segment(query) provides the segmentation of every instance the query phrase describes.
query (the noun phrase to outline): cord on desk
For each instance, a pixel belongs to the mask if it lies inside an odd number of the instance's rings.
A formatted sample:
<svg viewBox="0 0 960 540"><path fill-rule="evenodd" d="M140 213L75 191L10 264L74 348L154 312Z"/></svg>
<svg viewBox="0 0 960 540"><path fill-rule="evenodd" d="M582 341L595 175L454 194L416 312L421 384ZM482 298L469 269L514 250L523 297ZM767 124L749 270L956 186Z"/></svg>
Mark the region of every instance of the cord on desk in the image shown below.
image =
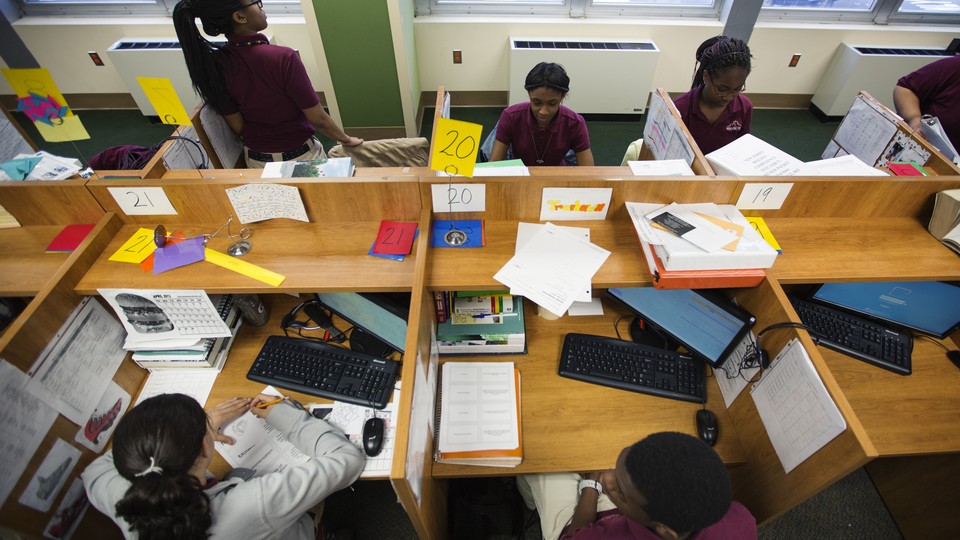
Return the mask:
<svg viewBox="0 0 960 540"><path fill-rule="evenodd" d="M910 333L912 339L923 339L930 342L935 344L940 347L945 351L949 352L950 350L948 347L938 340L926 335L912 332L908 332Z"/></svg>

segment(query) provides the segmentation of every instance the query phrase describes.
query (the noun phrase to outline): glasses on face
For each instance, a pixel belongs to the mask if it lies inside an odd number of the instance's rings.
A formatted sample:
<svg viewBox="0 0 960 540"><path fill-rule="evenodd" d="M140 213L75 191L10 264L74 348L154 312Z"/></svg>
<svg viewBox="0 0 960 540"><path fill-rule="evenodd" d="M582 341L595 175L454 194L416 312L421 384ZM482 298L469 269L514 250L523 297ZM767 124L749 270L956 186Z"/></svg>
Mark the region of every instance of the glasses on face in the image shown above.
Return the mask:
<svg viewBox="0 0 960 540"><path fill-rule="evenodd" d="M263 0L255 0L253 1L242 5L240 9L243 9L250 6L255 5L260 9L262 10L263 6Z"/></svg>
<svg viewBox="0 0 960 540"><path fill-rule="evenodd" d="M715 93L719 95L734 95L742 93L745 91L745 83L737 88L733 89L723 86L717 86L711 82L711 86L712 85Z"/></svg>

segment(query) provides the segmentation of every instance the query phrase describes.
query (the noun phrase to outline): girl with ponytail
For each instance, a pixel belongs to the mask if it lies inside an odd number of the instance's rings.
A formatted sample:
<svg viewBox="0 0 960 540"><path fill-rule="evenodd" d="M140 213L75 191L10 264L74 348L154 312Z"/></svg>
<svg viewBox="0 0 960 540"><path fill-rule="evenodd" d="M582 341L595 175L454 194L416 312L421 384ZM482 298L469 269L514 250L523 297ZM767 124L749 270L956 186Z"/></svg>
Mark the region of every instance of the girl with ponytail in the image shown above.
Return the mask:
<svg viewBox="0 0 960 540"><path fill-rule="evenodd" d="M332 493L348 486L358 477L364 462L362 454L339 430L287 403L281 403L261 409L256 406L273 400L272 396L230 399L213 408L208 415L194 399L181 394L164 394L146 400L129 411L120 421L115 431L112 450L94 461L81 475L92 505L113 519L128 539L231 539L280 538L313 539L316 535L314 520L306 513ZM219 428L249 411L263 418L312 459L306 463L246 480L238 476L218 482L209 477L206 470L214 456L214 441L232 444L232 440L218 433Z"/></svg>
<svg viewBox="0 0 960 540"><path fill-rule="evenodd" d="M297 53L288 47L271 45L261 31L267 28L267 18L262 8L262 0L181 0L174 8L173 21L194 88L199 96L225 118L228 124L243 140L247 165L252 168L262 168L264 162L319 159L325 157L323 147L314 136L316 130L346 146L358 146L363 140L347 135L323 109ZM211 43L197 29L197 18L208 36L226 35L226 44Z"/></svg>
<svg viewBox="0 0 960 540"><path fill-rule="evenodd" d="M743 95L746 80L751 70L751 56L749 48L744 41L724 36L716 36L703 42L697 49L695 69L691 90L674 101L682 119L702 152L707 154L727 144L749 132L753 106L749 99Z"/></svg>

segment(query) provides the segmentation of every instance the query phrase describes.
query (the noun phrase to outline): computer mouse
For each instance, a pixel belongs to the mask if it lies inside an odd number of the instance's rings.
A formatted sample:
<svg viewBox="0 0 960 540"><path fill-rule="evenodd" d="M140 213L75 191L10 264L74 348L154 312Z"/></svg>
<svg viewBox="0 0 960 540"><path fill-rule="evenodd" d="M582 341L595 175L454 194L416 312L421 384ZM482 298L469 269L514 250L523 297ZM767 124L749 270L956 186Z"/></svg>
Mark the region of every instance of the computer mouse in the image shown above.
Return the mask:
<svg viewBox="0 0 960 540"><path fill-rule="evenodd" d="M715 445L719 434L717 418L715 414L708 410L704 409L699 409L696 414L696 419L697 433L700 439L711 446Z"/></svg>
<svg viewBox="0 0 960 540"><path fill-rule="evenodd" d="M960 368L960 350L949 350L947 354L948 359L957 367Z"/></svg>
<svg viewBox="0 0 960 540"><path fill-rule="evenodd" d="M382 418L372 417L366 421L363 427L362 434L363 447L366 454L371 457L377 456L380 452L383 444L385 423Z"/></svg>

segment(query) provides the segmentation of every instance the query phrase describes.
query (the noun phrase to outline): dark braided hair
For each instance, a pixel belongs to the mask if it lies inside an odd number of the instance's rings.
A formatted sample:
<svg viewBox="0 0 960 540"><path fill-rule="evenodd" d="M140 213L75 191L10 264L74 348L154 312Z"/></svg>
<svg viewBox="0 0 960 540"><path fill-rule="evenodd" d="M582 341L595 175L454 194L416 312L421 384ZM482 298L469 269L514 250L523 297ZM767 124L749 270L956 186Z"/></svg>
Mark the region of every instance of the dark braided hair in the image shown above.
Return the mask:
<svg viewBox="0 0 960 540"><path fill-rule="evenodd" d="M624 464L631 480L637 489L648 500L644 509L651 519L664 524L679 534L696 532L721 520L729 509L732 498L731 484L728 473L721 459L712 448L696 438L682 433L660 432L649 436L634 444L628 449Z"/></svg>
<svg viewBox="0 0 960 540"><path fill-rule="evenodd" d="M208 499L198 479L189 473L200 454L208 426L206 413L194 399L182 394L164 394L147 399L135 407L121 419L115 431L113 447L114 464L120 475L132 483L123 497L115 506L116 514L127 522L140 540L183 539L206 539L212 522Z"/></svg>
<svg viewBox="0 0 960 540"><path fill-rule="evenodd" d="M745 69L748 74L751 70L751 56L749 48L745 42L739 39L720 35L708 39L699 46L696 52L696 67L691 88L695 88L703 84L703 72L708 73L712 79L717 78L721 72L732 67L740 67Z"/></svg>
<svg viewBox="0 0 960 540"><path fill-rule="evenodd" d="M228 53L229 49L220 44L212 43L199 33L194 19L200 18L205 33L211 36L233 33L232 14L243 7L239 0L180 0L174 8L173 17L174 24L193 86L197 94L220 114L224 114L230 103L225 81L221 69L221 56Z"/></svg>
<svg viewBox="0 0 960 540"><path fill-rule="evenodd" d="M564 69L560 64L544 62L540 62L529 72L525 80L524 88L529 92L537 88L544 87L551 88L560 92L565 95L569 92L569 87L570 79Z"/></svg>

